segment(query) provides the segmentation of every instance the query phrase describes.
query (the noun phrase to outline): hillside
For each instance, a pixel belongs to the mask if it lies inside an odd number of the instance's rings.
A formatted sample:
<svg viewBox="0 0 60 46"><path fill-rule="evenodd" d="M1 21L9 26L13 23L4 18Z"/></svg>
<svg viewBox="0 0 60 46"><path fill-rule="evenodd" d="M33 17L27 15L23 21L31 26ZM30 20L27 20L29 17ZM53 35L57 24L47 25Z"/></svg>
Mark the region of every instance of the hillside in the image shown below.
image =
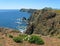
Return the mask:
<svg viewBox="0 0 60 46"><path fill-rule="evenodd" d="M25 33L30 34L34 33L35 34L48 35L52 35L56 36L60 35L60 10L56 10L47 8L43 8L45 9L38 10L34 12L31 16L29 20L30 24L29 24L27 29Z"/></svg>
<svg viewBox="0 0 60 46"><path fill-rule="evenodd" d="M13 41L13 38L10 36L9 35L12 35L13 37L16 37L20 35L24 35L19 32L19 31L16 31L11 29L6 29L6 28L0 28L0 46L52 46L53 45L53 46L60 46L60 39L56 37L42 36L39 35L44 40L45 44L42 45L32 44L26 41L24 41L23 43L17 43ZM20 36L21 37L21 36ZM23 37L23 36L22 36ZM47 42L48 41L48 42Z"/></svg>

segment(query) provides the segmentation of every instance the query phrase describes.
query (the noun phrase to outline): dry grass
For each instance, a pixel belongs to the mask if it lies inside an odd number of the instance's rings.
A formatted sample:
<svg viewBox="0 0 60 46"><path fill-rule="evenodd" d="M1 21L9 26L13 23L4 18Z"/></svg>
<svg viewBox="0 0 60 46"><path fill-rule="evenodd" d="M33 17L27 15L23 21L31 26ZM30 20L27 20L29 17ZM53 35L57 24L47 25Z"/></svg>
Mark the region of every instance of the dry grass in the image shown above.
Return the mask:
<svg viewBox="0 0 60 46"><path fill-rule="evenodd" d="M0 46L60 46L60 39L55 37L43 36L39 35L41 38L42 36L43 41L44 39L45 44L43 45L30 44L29 42L25 41L22 42L24 43L17 43L13 41L13 39L8 37L8 34L10 34L14 36L14 37L19 35L20 33L13 32L7 33L7 36L6 34L2 34L2 32L0 32ZM33 34L36 35L38 34Z"/></svg>
<svg viewBox="0 0 60 46"><path fill-rule="evenodd" d="M43 36L41 36L43 39L45 43L46 44L42 45L31 44L26 41L25 41L22 43L15 43L12 38L10 38L4 35L0 34L1 37L4 37L4 39L1 38L0 41L0 46L60 46L60 39L59 39L55 37ZM14 37L15 35L18 36L18 34L16 33L13 35L13 32L12 34Z"/></svg>
<svg viewBox="0 0 60 46"><path fill-rule="evenodd" d="M60 10L55 10L56 13L60 13Z"/></svg>

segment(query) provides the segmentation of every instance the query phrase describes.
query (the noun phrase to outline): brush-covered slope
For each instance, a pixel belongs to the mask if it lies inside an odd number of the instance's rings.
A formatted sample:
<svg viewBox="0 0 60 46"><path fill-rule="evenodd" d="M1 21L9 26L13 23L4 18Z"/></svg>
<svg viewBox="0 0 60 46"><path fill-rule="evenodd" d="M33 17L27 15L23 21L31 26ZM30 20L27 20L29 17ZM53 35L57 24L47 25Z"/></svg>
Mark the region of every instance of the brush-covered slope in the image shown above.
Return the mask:
<svg viewBox="0 0 60 46"><path fill-rule="evenodd" d="M31 16L29 20L30 24L29 24L27 29L25 33L30 34L35 33L36 34L49 35L59 35L60 33L60 13L59 15L60 11L60 10L55 10L47 8L43 8L45 9L35 11Z"/></svg>

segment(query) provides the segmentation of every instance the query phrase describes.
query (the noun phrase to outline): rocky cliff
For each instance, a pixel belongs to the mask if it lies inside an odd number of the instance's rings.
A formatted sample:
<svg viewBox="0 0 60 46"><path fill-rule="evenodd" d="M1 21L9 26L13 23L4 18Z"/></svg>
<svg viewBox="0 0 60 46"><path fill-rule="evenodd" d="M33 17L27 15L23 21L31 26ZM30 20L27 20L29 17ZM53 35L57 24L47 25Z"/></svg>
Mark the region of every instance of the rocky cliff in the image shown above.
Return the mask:
<svg viewBox="0 0 60 46"><path fill-rule="evenodd" d="M57 11L59 10L48 9L50 8L43 8L45 9L38 10L34 12L31 16L29 20L30 24L29 24L25 33L30 34L34 33L35 34L48 35L60 35L60 13L59 15L60 11L59 13Z"/></svg>
<svg viewBox="0 0 60 46"><path fill-rule="evenodd" d="M33 13L35 11L37 11L37 9L27 9L23 8L19 10L22 12L24 12Z"/></svg>

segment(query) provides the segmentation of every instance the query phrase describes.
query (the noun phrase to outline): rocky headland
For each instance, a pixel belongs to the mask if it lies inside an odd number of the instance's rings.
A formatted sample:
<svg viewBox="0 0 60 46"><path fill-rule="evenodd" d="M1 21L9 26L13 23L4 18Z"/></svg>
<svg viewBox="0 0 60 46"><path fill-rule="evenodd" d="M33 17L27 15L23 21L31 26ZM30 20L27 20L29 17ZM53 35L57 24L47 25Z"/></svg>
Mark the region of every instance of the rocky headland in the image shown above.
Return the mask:
<svg viewBox="0 0 60 46"><path fill-rule="evenodd" d="M51 8L44 8L40 10L38 10L33 12L29 19L29 24L25 33L30 34L35 34L48 35L56 35L54 36L60 35L60 10L53 9Z"/></svg>

